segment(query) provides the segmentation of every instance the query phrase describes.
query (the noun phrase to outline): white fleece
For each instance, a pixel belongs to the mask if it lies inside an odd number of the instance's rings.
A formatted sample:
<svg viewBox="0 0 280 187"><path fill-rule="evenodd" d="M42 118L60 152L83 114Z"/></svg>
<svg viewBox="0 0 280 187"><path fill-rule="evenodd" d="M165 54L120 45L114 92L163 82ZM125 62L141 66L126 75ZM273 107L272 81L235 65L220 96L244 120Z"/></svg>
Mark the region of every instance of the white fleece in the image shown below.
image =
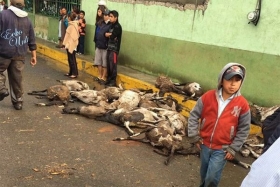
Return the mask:
<svg viewBox="0 0 280 187"><path fill-rule="evenodd" d="M27 17L28 15L28 13L16 7L11 5L8 9L12 11L19 17Z"/></svg>

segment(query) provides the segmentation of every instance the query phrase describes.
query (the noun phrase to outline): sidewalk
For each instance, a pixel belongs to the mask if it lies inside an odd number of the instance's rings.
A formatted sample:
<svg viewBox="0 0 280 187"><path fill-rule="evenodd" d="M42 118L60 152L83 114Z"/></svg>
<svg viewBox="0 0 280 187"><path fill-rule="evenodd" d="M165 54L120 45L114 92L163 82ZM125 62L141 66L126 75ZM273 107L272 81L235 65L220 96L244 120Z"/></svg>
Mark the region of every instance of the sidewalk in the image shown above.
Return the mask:
<svg viewBox="0 0 280 187"><path fill-rule="evenodd" d="M121 83L125 89L137 88L148 89L152 89L155 91L159 91L154 85L155 81L157 77L145 74L127 67L121 66L123 65L118 65L118 69L117 84ZM37 52L54 59L63 64L68 65L67 57L65 49L60 49L55 47L56 44L42 39L40 38L36 38L37 44ZM77 59L78 67L79 71L85 72L95 77L99 76L97 68L93 66L93 56L87 55L76 55ZM184 102L181 101L185 98L183 96L178 94L172 93L172 95L183 107L182 114L187 117L189 116L189 112L194 106L196 102L191 100ZM251 125L250 134L256 134L261 132L261 128L255 125Z"/></svg>

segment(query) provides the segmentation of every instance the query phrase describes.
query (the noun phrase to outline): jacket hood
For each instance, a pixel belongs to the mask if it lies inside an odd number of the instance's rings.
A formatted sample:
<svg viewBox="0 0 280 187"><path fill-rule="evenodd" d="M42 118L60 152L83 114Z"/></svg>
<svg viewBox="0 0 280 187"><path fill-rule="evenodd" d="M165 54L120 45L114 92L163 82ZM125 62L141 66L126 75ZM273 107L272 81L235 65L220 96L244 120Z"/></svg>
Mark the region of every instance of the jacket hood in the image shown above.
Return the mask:
<svg viewBox="0 0 280 187"><path fill-rule="evenodd" d="M27 17L28 15L28 13L14 6L10 6L8 9L15 13L18 17Z"/></svg>
<svg viewBox="0 0 280 187"><path fill-rule="evenodd" d="M71 25L75 25L73 26L77 27L79 26L79 22L76 20L72 21L69 21L68 24Z"/></svg>
<svg viewBox="0 0 280 187"><path fill-rule="evenodd" d="M229 63L224 66L219 74L218 79L218 83L217 90L218 90L223 86L221 86L222 84L223 76L226 70L230 67L236 65L234 66L238 66L243 70L243 74L244 74L242 82L240 88L237 92L238 95L240 95L241 86L242 86L246 76L246 68L242 65L238 63L232 62Z"/></svg>

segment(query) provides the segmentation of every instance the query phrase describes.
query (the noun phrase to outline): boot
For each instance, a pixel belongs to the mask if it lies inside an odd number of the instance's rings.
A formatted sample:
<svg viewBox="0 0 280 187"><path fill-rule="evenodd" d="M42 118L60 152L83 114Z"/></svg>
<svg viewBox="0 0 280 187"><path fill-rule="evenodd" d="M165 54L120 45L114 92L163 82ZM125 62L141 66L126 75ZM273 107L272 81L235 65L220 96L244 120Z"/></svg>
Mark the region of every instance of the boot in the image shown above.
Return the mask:
<svg viewBox="0 0 280 187"><path fill-rule="evenodd" d="M8 90L4 89L0 91L0 101L2 101L5 97L9 96L9 94Z"/></svg>

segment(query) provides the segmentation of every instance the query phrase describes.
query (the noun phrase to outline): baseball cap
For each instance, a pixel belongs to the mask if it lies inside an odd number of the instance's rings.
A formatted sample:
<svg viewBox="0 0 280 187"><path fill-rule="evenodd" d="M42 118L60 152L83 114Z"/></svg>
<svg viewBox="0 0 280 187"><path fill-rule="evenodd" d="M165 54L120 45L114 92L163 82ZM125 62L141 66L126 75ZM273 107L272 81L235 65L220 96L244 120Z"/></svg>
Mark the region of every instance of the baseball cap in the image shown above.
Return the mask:
<svg viewBox="0 0 280 187"><path fill-rule="evenodd" d="M102 13L105 15L109 15L110 11L107 9Z"/></svg>
<svg viewBox="0 0 280 187"><path fill-rule="evenodd" d="M229 80L233 77L233 76L238 75L243 79L244 77L244 73L242 69L240 69L242 68L236 65L235 65L230 67L225 71L224 75L224 79Z"/></svg>

